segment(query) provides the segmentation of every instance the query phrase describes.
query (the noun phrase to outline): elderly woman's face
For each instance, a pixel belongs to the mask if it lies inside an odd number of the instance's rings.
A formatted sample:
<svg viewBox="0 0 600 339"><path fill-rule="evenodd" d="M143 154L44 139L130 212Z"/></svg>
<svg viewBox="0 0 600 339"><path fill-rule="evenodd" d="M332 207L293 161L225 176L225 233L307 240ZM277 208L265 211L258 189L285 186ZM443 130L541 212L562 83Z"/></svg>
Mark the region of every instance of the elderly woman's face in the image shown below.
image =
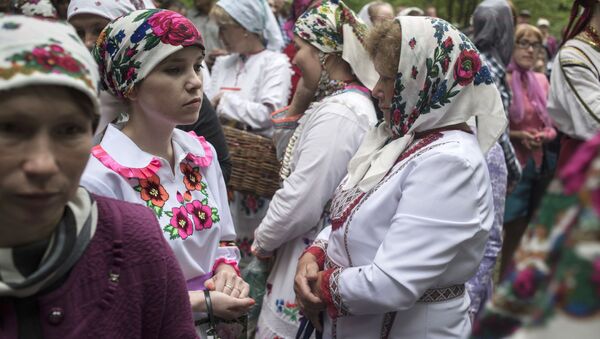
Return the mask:
<svg viewBox="0 0 600 339"><path fill-rule="evenodd" d="M72 16L69 22L76 30L78 35L85 44L90 51L94 46L100 34L105 27L110 23L109 19L97 15L84 13Z"/></svg>
<svg viewBox="0 0 600 339"><path fill-rule="evenodd" d="M294 44L297 52L292 62L295 65L300 69L303 77L304 86L308 89L316 91L319 81L321 73L321 67L319 59L319 53L318 49L309 43L297 36L294 36Z"/></svg>
<svg viewBox="0 0 600 339"><path fill-rule="evenodd" d="M396 74L391 72L387 66L388 60L386 60L385 56L380 53L375 56L374 63L375 68L379 75L379 79L372 91L372 95L379 100L378 101L380 110L384 113L385 121L390 122L390 111L394 90L394 86Z"/></svg>
<svg viewBox="0 0 600 339"><path fill-rule="evenodd" d="M537 58L537 55L542 48L543 48L541 40L532 32L529 32L515 42L515 45L513 53L513 57L516 63L521 67L527 69L531 69L534 65Z"/></svg>
<svg viewBox="0 0 600 339"><path fill-rule="evenodd" d="M79 185L79 181L88 159L92 143L92 115L80 104L75 101L77 97L67 87L49 86L31 86L0 93L0 161L0 225L5 224L9 221L14 225L48 226L59 221L67 202L74 196Z"/></svg>

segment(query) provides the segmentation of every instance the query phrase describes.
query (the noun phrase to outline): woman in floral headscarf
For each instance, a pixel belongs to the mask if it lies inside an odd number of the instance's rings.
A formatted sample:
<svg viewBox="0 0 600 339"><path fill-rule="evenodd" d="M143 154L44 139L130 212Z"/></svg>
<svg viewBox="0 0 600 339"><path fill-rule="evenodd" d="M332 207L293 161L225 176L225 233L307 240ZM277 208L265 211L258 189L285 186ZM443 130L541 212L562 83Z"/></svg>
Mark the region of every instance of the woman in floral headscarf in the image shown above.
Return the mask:
<svg viewBox="0 0 600 339"><path fill-rule="evenodd" d="M331 227L326 228L299 262L296 279L297 294L302 307L319 327L315 311L327 308L324 336L346 338L464 338L470 333L469 303L464 284L475 272L482 258L489 231L494 221L494 211L489 176L483 155L501 134L507 123L500 97L487 68L470 40L447 22L433 18L401 16L392 22L382 24L374 29L367 40L380 80L372 91L385 115L385 121L367 134L357 153L349 163L349 173L336 190L331 206ZM476 137L467 123L476 119L477 133Z"/></svg>
<svg viewBox="0 0 600 339"><path fill-rule="evenodd" d="M202 100L202 81L199 72L205 54L200 34L188 19L173 11L152 9L132 12L113 21L102 32L93 51L99 66L103 86L114 95L128 101L131 108L127 123L108 126L100 144L95 146L82 180L84 186L95 193L144 205L151 209L159 221L164 236L175 253L184 273L194 311L206 311L205 299L202 290L208 289L212 291L214 311L217 316L232 318L244 313L254 300L247 298L248 286L240 277L238 267L239 251L233 242L235 234L228 206L225 186L213 147L201 136L175 129L176 125L190 123L196 121Z"/></svg>
<svg viewBox="0 0 600 339"><path fill-rule="evenodd" d="M294 337L300 324L300 316L293 289L294 269L297 259L328 221L328 205L335 188L346 174L348 162L354 154L367 130L376 123L376 114L369 90L375 83L376 73L365 49L361 43L365 37L367 28L343 2L324 1L319 6L309 9L296 21L294 42L298 51L293 61L302 70L304 86L312 91L313 102L303 115L286 149L281 172L283 186L273 197L266 216L256 230L252 251L260 258L272 257L277 250L275 263L268 281L268 290L263 302L257 333L259 338Z"/></svg>
<svg viewBox="0 0 600 339"><path fill-rule="evenodd" d="M71 26L65 23L34 19L18 15L0 15L0 213L0 338L131 338L136 339L193 338L195 334L186 286L175 256L168 246L152 212L145 207L92 194L78 185L92 146L93 132L98 120L97 86L99 79L96 63Z"/></svg>

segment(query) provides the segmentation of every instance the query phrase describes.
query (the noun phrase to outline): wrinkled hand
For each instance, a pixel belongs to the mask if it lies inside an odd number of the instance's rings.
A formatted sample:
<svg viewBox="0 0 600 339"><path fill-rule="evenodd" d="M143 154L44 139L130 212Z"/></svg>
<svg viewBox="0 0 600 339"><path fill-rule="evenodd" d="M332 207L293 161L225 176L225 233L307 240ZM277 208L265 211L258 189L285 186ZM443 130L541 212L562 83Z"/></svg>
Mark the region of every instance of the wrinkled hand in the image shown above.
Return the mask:
<svg viewBox="0 0 600 339"><path fill-rule="evenodd" d="M247 313L251 307L256 303L252 298L235 298L220 292L212 291L210 293L213 310L213 314L221 318L229 320L237 318ZM207 312L205 299L203 291L189 291L190 302L193 310L199 312Z"/></svg>
<svg viewBox="0 0 600 339"><path fill-rule="evenodd" d="M214 276L206 281L204 285L208 290L221 292L232 297L242 299L247 297L249 293L249 284L245 282L242 278L237 275L237 273L233 267L227 264L222 264L217 267Z"/></svg>
<svg viewBox="0 0 600 339"><path fill-rule="evenodd" d="M322 327L319 320L318 314L326 307L320 296L320 285L322 278L322 274L319 270L319 267L315 256L310 253L305 253L299 260L297 267L294 283L294 290L296 294L296 299L297 303L304 314L318 331L322 331Z"/></svg>

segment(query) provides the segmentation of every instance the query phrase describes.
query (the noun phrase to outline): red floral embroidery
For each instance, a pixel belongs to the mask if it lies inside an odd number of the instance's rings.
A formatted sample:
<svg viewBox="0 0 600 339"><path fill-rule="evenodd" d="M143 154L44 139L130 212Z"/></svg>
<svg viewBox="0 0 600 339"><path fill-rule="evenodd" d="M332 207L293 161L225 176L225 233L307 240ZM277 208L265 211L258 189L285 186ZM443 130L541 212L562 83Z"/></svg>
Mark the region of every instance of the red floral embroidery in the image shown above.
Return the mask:
<svg viewBox="0 0 600 339"><path fill-rule="evenodd" d="M200 172L198 167L193 167L186 163L180 163L180 169L184 176L184 182L185 186L188 191L199 190L203 189L202 181L202 176Z"/></svg>
<svg viewBox="0 0 600 339"><path fill-rule="evenodd" d="M213 222L212 217L212 211L211 207L203 204L200 201L196 200L191 203L186 205L185 208L192 217L194 221L196 231L197 230L208 229L212 227Z"/></svg>
<svg viewBox="0 0 600 339"><path fill-rule="evenodd" d="M169 195L162 185L161 186L159 177L155 175L147 179L139 179L139 182L141 190L140 193L142 200L146 201L150 201L153 205L159 207L163 207L165 203L169 198Z"/></svg>
<svg viewBox="0 0 600 339"><path fill-rule="evenodd" d="M479 71L482 64L480 58L478 54L475 50L462 50L455 64L454 71L454 80L458 82L461 86L465 86L471 83L476 75Z"/></svg>
<svg viewBox="0 0 600 339"><path fill-rule="evenodd" d="M415 38L414 37L409 41L409 45L411 49L414 49L415 47L417 42Z"/></svg>
<svg viewBox="0 0 600 339"><path fill-rule="evenodd" d="M172 212L173 216L171 217L170 224L172 226L177 230L180 237L184 240L189 236L191 236L193 232L193 225L191 221L188 217L186 209L182 207L181 208L173 207Z"/></svg>

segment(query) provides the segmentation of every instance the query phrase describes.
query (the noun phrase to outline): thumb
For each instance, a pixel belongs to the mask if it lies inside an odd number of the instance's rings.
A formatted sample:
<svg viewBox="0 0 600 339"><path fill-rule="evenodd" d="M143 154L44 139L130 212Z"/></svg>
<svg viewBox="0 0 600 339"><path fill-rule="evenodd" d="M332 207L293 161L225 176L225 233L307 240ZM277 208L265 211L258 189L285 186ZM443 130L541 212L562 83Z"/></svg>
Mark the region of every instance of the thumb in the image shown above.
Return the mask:
<svg viewBox="0 0 600 339"><path fill-rule="evenodd" d="M206 280L204 284L205 287L209 290L213 290L215 289L215 285L214 278L209 278L211 279Z"/></svg>
<svg viewBox="0 0 600 339"><path fill-rule="evenodd" d="M255 304L256 303L254 299L250 298L246 297L248 298L239 299L235 299L233 307L236 308L246 308L251 306Z"/></svg>

